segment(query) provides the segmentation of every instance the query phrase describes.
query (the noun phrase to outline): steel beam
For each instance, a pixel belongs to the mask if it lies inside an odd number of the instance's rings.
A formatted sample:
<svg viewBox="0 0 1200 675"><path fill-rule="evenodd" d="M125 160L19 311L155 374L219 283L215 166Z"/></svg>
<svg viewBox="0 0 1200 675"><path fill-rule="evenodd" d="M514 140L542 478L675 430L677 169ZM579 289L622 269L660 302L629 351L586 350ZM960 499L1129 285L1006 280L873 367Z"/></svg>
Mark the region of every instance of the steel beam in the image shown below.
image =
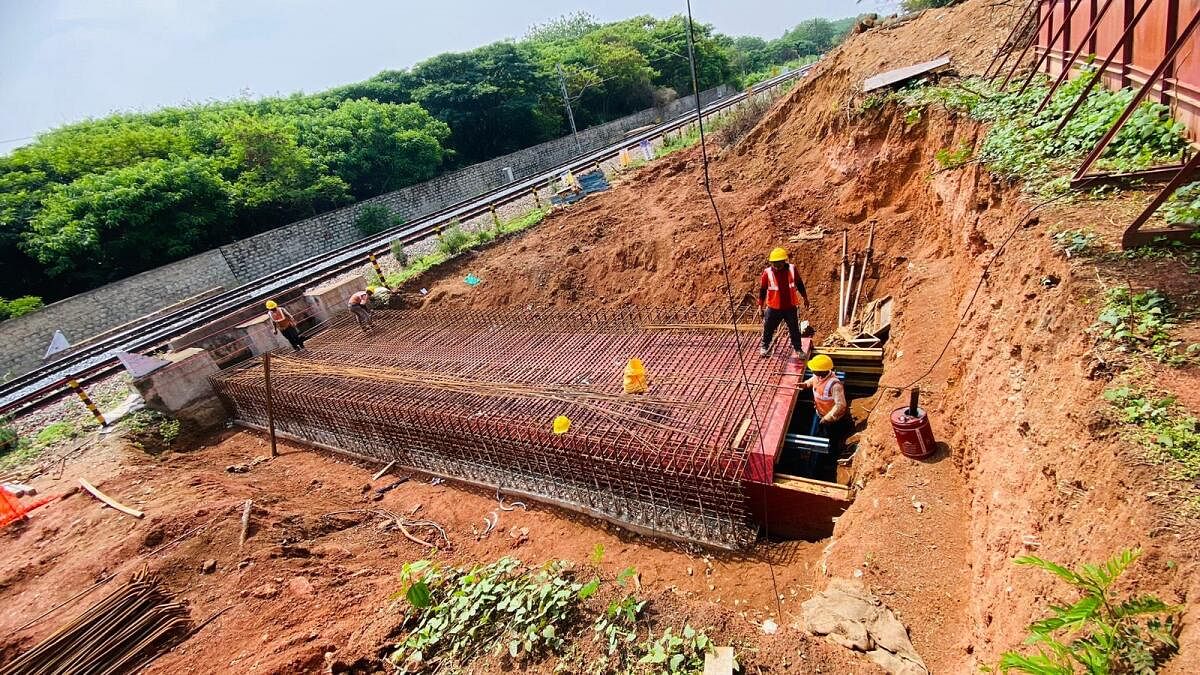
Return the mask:
<svg viewBox="0 0 1200 675"><path fill-rule="evenodd" d="M1115 0L1105 0L1104 4L1094 16L1093 20L1086 34L1081 39L1068 60L1064 62L1062 69L1036 110L1035 115L1041 112L1049 102L1060 85L1068 79L1071 68L1077 60L1083 49L1094 37L1104 16Z"/></svg>
<svg viewBox="0 0 1200 675"><path fill-rule="evenodd" d="M1081 5L1083 4L1084 0L1076 0L1070 7L1063 23L1048 42L1045 49L1035 62L1028 75L1018 91L1018 95L1023 94L1040 68L1044 60L1048 63L1048 59L1050 52L1054 45L1069 27L1074 14Z"/></svg>
<svg viewBox="0 0 1200 675"><path fill-rule="evenodd" d="M1165 202L1181 187L1190 180L1200 166L1200 153L1195 153L1176 173L1176 174L1127 228L1122 236L1122 248L1127 249L1150 243L1161 236L1173 240L1187 240L1197 230L1193 227L1172 226L1166 229L1147 233L1140 230Z"/></svg>
<svg viewBox="0 0 1200 675"><path fill-rule="evenodd" d="M1003 91L1018 68L1021 62L1024 58L1030 47L1037 43L1042 29L1053 15L1057 0L1050 0L1049 6L1046 13L1038 24L1030 39L1020 53L1001 85L999 89ZM991 78L994 79L998 72Z"/></svg>
<svg viewBox="0 0 1200 675"><path fill-rule="evenodd" d="M1025 25L1030 14L1030 10L1034 9L1040 0L1030 0L1025 7L1019 18L1003 41L999 45L991 61L982 73L982 77L987 77L993 67L997 66L1001 53L1005 54L1006 58L1000 63L999 68L1002 69L1007 60L1007 56L1011 54L1012 50L1012 43L1017 36L1019 29Z"/></svg>
<svg viewBox="0 0 1200 675"><path fill-rule="evenodd" d="M1198 9L1146 81L1126 107L1120 116L1090 152L1072 178L1073 182L1084 177L1139 105L1145 98L1152 88L1154 84L1163 74L1179 53L1186 42L1200 25L1200 9Z"/></svg>

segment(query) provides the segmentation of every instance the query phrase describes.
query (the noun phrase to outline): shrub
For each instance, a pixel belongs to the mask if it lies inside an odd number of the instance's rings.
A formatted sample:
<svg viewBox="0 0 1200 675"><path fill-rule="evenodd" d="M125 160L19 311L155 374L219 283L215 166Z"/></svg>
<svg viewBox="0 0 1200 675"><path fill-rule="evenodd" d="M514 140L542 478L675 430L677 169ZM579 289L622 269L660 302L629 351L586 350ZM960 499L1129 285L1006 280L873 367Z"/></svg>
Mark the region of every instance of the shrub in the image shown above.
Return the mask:
<svg viewBox="0 0 1200 675"><path fill-rule="evenodd" d="M438 245L439 251L448 256L454 256L470 248L473 242L473 237L456 224L452 224L450 228L446 230L440 235Z"/></svg>
<svg viewBox="0 0 1200 675"><path fill-rule="evenodd" d="M409 258L405 249L403 242L399 240L393 240L390 244L391 253L395 261L401 267L406 267L409 263Z"/></svg>
<svg viewBox="0 0 1200 675"><path fill-rule="evenodd" d="M935 159L942 170L950 170L961 167L971 161L973 153L973 148L968 144L964 143L956 149L944 148L935 152Z"/></svg>
<svg viewBox="0 0 1200 675"><path fill-rule="evenodd" d="M361 208L355 218L355 227L362 235L367 236L373 235L403 224L403 219L393 213L385 206L377 204L371 204Z"/></svg>
<svg viewBox="0 0 1200 675"><path fill-rule="evenodd" d="M730 146L736 143L752 130L770 109L772 102L761 97L752 97L745 103L733 109L722 122L720 130L716 135L719 142L722 146Z"/></svg>
<svg viewBox="0 0 1200 675"><path fill-rule="evenodd" d="M597 580L585 585L573 582L562 561L549 562L536 571L524 567L519 561L505 557L492 564L468 569L439 568L426 559L403 565L400 578L406 586L396 597L405 597L413 609L404 625L407 635L390 657L391 663L400 664L415 658L436 668L467 662L482 652L506 650L511 657L559 650L565 642L560 634L573 620L579 603L596 592L600 584Z"/></svg>
<svg viewBox="0 0 1200 675"><path fill-rule="evenodd" d="M0 417L0 455L6 454L17 449L20 442L19 436L15 428L11 423L11 419L7 417Z"/></svg>
<svg viewBox="0 0 1200 675"><path fill-rule="evenodd" d="M44 306L42 298L35 296L23 296L10 301L0 297L0 320L19 317L34 311Z"/></svg>
<svg viewBox="0 0 1200 675"><path fill-rule="evenodd" d="M1050 615L1031 624L1026 644L1036 646L1037 654L1028 655L1014 650L1004 653L999 664L1001 672L1015 671L1037 675L1069 675L1078 672L1077 665L1083 666L1083 672L1094 675L1113 673L1154 673L1158 664L1178 648L1173 616L1183 608L1168 605L1153 595L1130 596L1122 600L1111 591L1112 585L1141 554L1140 549L1124 550L1100 565L1085 564L1075 571L1034 556L1025 556L1015 559L1017 564L1037 567L1062 579L1080 592L1082 597L1069 606L1050 606Z"/></svg>

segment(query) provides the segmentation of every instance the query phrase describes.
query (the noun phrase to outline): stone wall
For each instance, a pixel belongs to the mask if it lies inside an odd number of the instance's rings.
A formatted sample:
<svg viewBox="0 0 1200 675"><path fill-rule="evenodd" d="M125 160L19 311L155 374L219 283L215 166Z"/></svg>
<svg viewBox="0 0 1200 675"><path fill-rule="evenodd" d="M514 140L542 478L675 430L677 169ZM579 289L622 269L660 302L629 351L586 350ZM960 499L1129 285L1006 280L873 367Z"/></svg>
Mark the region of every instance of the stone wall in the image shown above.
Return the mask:
<svg viewBox="0 0 1200 675"><path fill-rule="evenodd" d="M353 225L358 211L366 205L383 204L406 221L411 221L476 196L504 186L509 182L503 168L512 168L513 180L521 180L544 173L567 162L580 153L574 138L567 136L487 161L393 192L235 242L221 249L238 279L245 283L306 259L354 242L363 237ZM630 130L683 116L694 109L694 99L689 97L672 102L662 109L650 109L579 132L579 145L585 154L617 143ZM733 93L733 89L724 85L701 93L702 104L706 105Z"/></svg>
<svg viewBox="0 0 1200 675"><path fill-rule="evenodd" d="M0 322L0 375L24 373L38 366L55 330L61 330L73 344L149 314L160 308L200 294L217 287L232 288L240 284L219 250L213 250L106 285L54 303L29 314Z"/></svg>

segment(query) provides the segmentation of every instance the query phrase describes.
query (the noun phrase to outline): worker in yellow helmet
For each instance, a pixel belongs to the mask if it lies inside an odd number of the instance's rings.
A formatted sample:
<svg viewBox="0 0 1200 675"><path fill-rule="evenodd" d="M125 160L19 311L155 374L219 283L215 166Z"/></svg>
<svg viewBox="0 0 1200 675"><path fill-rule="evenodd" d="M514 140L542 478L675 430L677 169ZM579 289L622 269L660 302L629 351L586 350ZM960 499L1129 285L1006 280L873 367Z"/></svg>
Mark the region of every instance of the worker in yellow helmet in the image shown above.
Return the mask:
<svg viewBox="0 0 1200 675"><path fill-rule="evenodd" d="M349 309L354 313L361 328L365 331L373 328L373 315L370 305L370 301L375 291L374 287L369 286L364 290L352 294L348 302Z"/></svg>
<svg viewBox="0 0 1200 675"><path fill-rule="evenodd" d="M279 306L275 300L268 300L265 304L273 335L282 333L294 350L298 351L304 349L304 339L298 329L298 325L295 319L288 310Z"/></svg>
<svg viewBox="0 0 1200 675"><path fill-rule="evenodd" d="M802 299L806 310L811 306L804 285L797 272L795 265L790 263L787 250L777 247L771 251L769 258L769 266L765 268L760 278L759 308L763 308L764 326L760 354L761 358L768 356L775 333L780 323L786 323L794 355L800 356L803 352L801 331L798 320L798 307Z"/></svg>
<svg viewBox="0 0 1200 675"><path fill-rule="evenodd" d="M844 386L834 371L834 363L828 355L818 353L806 364L813 375L800 385L800 389L808 389L812 391L814 407L814 421L812 434L829 440L830 453L829 460L820 470L824 474L814 477L823 480L833 480L836 476L836 461L840 456L845 439L853 432L853 422L850 414Z"/></svg>

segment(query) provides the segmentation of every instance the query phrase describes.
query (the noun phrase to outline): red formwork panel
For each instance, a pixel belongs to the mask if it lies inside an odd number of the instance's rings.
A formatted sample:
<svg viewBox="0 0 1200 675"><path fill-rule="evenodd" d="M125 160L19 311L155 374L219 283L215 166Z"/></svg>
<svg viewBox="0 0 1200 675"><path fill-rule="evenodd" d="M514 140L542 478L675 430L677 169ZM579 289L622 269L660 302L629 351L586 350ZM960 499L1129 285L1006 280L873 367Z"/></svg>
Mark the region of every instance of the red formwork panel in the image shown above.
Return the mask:
<svg viewBox="0 0 1200 675"><path fill-rule="evenodd" d="M1131 78L1140 85L1159 64L1167 49L1167 30L1171 0L1155 0L1146 14L1135 28L1133 39L1133 61L1128 64L1131 72Z"/></svg>

